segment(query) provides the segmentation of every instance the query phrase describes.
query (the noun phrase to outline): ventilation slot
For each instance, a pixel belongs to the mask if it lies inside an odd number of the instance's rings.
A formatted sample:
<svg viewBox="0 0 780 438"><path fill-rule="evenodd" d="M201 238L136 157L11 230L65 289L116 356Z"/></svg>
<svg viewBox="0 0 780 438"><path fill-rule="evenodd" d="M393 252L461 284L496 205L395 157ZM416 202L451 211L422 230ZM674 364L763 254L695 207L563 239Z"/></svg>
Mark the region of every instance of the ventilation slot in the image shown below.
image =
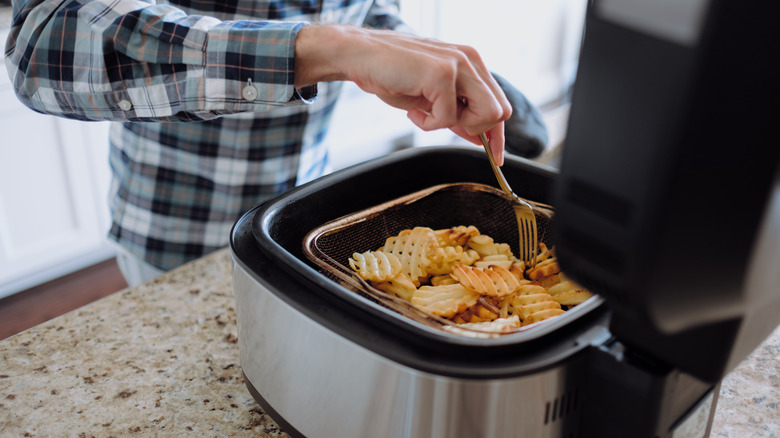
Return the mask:
<svg viewBox="0 0 780 438"><path fill-rule="evenodd" d="M544 423L546 425L562 420L577 410L578 406L578 393L577 389L572 390L572 391L565 393L560 397L546 403Z"/></svg>

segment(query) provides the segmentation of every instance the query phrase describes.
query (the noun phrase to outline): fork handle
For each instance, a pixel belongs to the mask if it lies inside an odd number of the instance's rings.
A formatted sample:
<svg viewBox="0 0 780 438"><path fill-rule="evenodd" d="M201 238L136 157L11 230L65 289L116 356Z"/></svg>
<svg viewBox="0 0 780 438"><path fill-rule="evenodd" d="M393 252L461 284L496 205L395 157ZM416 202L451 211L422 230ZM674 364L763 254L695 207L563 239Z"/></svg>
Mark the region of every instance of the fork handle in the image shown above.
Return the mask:
<svg viewBox="0 0 780 438"><path fill-rule="evenodd" d="M490 162L492 168L500 186L504 192L516 198L516 196L511 189L507 181L502 172L496 163L488 142L486 135L482 132L479 136L487 155Z"/></svg>

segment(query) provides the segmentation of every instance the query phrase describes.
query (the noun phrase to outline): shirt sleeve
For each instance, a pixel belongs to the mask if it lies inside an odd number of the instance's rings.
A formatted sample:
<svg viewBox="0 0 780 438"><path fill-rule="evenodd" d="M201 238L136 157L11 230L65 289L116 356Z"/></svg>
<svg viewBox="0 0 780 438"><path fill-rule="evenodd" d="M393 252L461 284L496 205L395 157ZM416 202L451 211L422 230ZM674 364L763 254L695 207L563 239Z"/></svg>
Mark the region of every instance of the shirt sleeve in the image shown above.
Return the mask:
<svg viewBox="0 0 780 438"><path fill-rule="evenodd" d="M82 120L130 120L137 121L204 120L232 113L269 110L275 107L305 103L316 97L316 86L297 91L294 86L294 44L298 31L306 22L260 21L221 21L211 17L188 15L175 7L134 0L121 1L105 0L20 0L14 4L14 17L6 48L5 63L17 95L24 104L39 112Z"/></svg>

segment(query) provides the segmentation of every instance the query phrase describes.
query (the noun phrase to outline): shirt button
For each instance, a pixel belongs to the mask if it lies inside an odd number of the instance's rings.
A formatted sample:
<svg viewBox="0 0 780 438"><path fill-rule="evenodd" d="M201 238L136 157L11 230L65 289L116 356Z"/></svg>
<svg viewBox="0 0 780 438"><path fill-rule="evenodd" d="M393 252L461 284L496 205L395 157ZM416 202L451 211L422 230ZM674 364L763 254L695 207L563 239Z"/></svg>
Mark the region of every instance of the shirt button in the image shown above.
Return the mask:
<svg viewBox="0 0 780 438"><path fill-rule="evenodd" d="M121 110L122 109L124 111L128 111L132 108L132 104L127 100L121 100L118 104Z"/></svg>
<svg viewBox="0 0 780 438"><path fill-rule="evenodd" d="M250 84L245 86L242 91L242 95L245 100L249 101L253 101L257 98L258 94L257 90L254 86Z"/></svg>

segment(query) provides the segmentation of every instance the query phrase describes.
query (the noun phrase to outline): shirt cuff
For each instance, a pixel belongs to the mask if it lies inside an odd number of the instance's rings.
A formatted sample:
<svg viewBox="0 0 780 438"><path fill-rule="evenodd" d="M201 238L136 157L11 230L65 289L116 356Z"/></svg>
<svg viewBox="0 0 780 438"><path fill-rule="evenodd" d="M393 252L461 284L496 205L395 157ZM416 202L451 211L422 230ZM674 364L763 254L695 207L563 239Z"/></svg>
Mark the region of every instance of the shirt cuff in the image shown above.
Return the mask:
<svg viewBox="0 0 780 438"><path fill-rule="evenodd" d="M227 112L261 110L292 104L310 103L316 96L316 86L295 90L294 83L295 40L298 32L307 22L247 21L234 21L222 23L209 30L205 56L206 62L204 85L205 101L207 106L214 105L212 109Z"/></svg>

